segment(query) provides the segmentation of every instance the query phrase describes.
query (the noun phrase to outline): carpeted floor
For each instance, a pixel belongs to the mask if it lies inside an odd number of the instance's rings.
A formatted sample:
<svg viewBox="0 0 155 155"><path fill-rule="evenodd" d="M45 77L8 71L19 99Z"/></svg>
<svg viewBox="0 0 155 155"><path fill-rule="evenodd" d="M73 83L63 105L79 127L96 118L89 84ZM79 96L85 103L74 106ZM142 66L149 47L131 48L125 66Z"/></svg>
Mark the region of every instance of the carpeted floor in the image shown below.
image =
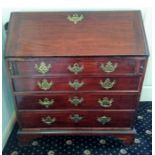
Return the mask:
<svg viewBox="0 0 155 155"><path fill-rule="evenodd" d="M135 126L137 133L134 144L133 145L127 146L123 145L120 141L111 137L92 136L88 137L81 136L81 137L75 136L71 136L49 137L45 137L38 139L34 140L32 143L27 146L24 147L19 145L16 138L17 124L11 134L5 147L3 151L3 155L121 155L125 154L126 155L151 155L152 149L152 130L151 132L152 126L152 112L151 103L149 102L143 102L139 108L136 121Z"/></svg>

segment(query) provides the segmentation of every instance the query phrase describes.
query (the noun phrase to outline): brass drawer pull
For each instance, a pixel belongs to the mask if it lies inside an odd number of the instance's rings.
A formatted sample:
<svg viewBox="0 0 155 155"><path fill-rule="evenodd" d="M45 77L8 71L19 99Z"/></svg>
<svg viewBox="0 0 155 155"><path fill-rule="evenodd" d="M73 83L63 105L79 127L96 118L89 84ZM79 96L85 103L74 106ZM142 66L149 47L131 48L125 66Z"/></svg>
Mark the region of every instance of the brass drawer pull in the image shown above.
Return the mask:
<svg viewBox="0 0 155 155"><path fill-rule="evenodd" d="M56 118L54 117L46 116L48 117L42 117L41 120L42 122L48 125L50 125L56 122Z"/></svg>
<svg viewBox="0 0 155 155"><path fill-rule="evenodd" d="M112 120L110 119L112 118L105 116L101 116L103 117L99 117L98 116L97 121L103 125L104 125Z"/></svg>
<svg viewBox="0 0 155 155"><path fill-rule="evenodd" d="M69 21L74 23L75 24L76 24L84 19L84 17L81 13L81 15L79 15L76 13L72 15L68 15L67 18Z"/></svg>
<svg viewBox="0 0 155 155"><path fill-rule="evenodd" d="M34 67L38 73L44 74L48 72L51 67L51 64L46 65L46 63L45 62L41 62L38 66L38 64L35 64L35 67Z"/></svg>
<svg viewBox="0 0 155 155"><path fill-rule="evenodd" d="M39 104L43 106L45 106L45 108L49 108L50 105L51 107L54 103L54 99L49 100L48 98L44 98L43 100L39 99Z"/></svg>
<svg viewBox="0 0 155 155"><path fill-rule="evenodd" d="M10 71L10 74L13 75L14 73L13 64L10 62L9 61L8 67Z"/></svg>
<svg viewBox="0 0 155 155"><path fill-rule="evenodd" d="M77 90L84 85L84 82L82 81L80 82L77 80L72 81L74 82L70 81L69 82L69 86L75 89L76 90Z"/></svg>
<svg viewBox="0 0 155 155"><path fill-rule="evenodd" d="M84 66L77 63L75 63L71 66L70 64L68 67L68 69L69 71L75 73L73 74L77 74L83 71L84 70Z"/></svg>
<svg viewBox="0 0 155 155"><path fill-rule="evenodd" d="M48 90L49 89L53 86L53 82L51 81L49 82L45 79L44 78L41 82L39 81L37 82L37 86L38 85L40 89L44 90Z"/></svg>
<svg viewBox="0 0 155 155"><path fill-rule="evenodd" d="M77 123L83 119L83 117L78 114L73 114L75 115L70 115L70 119L76 123Z"/></svg>
<svg viewBox="0 0 155 155"><path fill-rule="evenodd" d="M105 78L105 81L100 80L100 84L102 88L106 89L110 89L115 85L116 81L114 80L113 79L112 83L108 77L106 80Z"/></svg>
<svg viewBox="0 0 155 155"><path fill-rule="evenodd" d="M76 96L72 98L69 98L69 102L73 104L74 106L78 106L80 103L84 101L84 99L83 98L79 98Z"/></svg>
<svg viewBox="0 0 155 155"><path fill-rule="evenodd" d="M112 106L113 99L110 99L110 100L106 97L103 98L98 100L98 104L99 103L101 107L103 107L107 108Z"/></svg>
<svg viewBox="0 0 155 155"><path fill-rule="evenodd" d="M101 66L100 66L103 71L107 73L114 72L116 69L118 65L119 64L115 63L114 66L111 61L109 61L105 64L101 64Z"/></svg>

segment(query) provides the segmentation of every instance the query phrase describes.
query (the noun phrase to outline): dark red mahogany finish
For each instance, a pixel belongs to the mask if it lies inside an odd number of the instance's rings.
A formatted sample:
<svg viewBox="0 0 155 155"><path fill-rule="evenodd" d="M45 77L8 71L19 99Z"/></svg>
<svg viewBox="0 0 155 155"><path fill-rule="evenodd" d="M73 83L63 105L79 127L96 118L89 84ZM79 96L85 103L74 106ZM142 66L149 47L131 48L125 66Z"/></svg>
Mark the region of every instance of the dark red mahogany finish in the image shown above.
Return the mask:
<svg viewBox="0 0 155 155"><path fill-rule="evenodd" d="M45 135L106 135L115 136L123 140L125 143L130 144L133 142L135 133L134 127L134 120L139 100L146 68L148 55L148 49L144 30L141 15L139 11L118 11L114 12L77 12L78 16L83 15L84 19L75 24L67 19L68 14L71 16L75 13L69 12L63 12L43 13L39 12L27 13L12 13L10 18L8 35L6 45L6 62L8 66L8 73L11 86L15 101L17 116L17 120L20 126L18 134L20 142L26 143L35 138ZM37 83L44 79L53 82L53 86L46 91L41 89ZM113 65L117 64L116 70L108 73L101 69L101 63L105 66L109 61ZM39 65L43 62L46 66L51 65L47 73L43 74L39 73L34 66ZM109 89L102 88L100 84L101 79L103 82L108 78L116 83ZM76 75L67 68L72 66L76 63L85 68ZM73 82L74 80L83 81L84 85L76 90L69 85L69 81ZM113 101L109 107L103 107L98 101L105 98ZM103 116L110 117L110 121L103 125L96 119ZM45 99L54 100L53 104L47 107L38 102ZM82 98L82 102L76 106L68 100L75 97ZM47 117L56 118L55 123L49 124L42 121ZM76 123L69 117L77 114L83 119Z"/></svg>
<svg viewBox="0 0 155 155"><path fill-rule="evenodd" d="M34 68L35 64L41 64L39 63L43 61L47 64L51 64L53 66L49 69L48 74L51 75L56 76L57 74L66 75L64 74L74 75L68 70L68 66L71 65L73 65L75 63L79 63L79 64L84 66L84 68L83 72L80 73L80 77L82 75L90 75L88 76L97 75L107 75L107 73L103 72L100 66L101 66L102 62L104 64L108 62L108 61L112 61L113 63L117 63L118 65L117 69L109 75L130 74L136 74L141 73L140 65L140 63L144 61L146 59L142 57L134 57L136 58L130 57L126 57L125 59L121 57L106 57L102 58L98 57L91 57L87 58L79 57L81 58L76 58L72 59L68 58L51 58L53 59L47 58L42 59L44 58L25 59L27 60L21 59L12 59L14 66L14 75L17 76L23 76L35 74L36 75L40 75Z"/></svg>
<svg viewBox="0 0 155 155"><path fill-rule="evenodd" d="M79 15L83 14L84 20L75 25L73 22L68 21L67 16L73 14L73 12L64 12L43 13L39 12L35 13L20 13L16 12L11 15L8 40L6 47L6 56L15 57L27 57L31 56L35 57L54 56L102 56L135 55L147 55L147 48L144 35L141 17L139 11L132 11L122 12L116 11L118 12L78 12Z"/></svg>
<svg viewBox="0 0 155 155"><path fill-rule="evenodd" d="M91 91L100 90L106 90L106 89L101 87L100 83L101 79L103 82L108 78L110 78L111 81L116 81L113 87L110 89L108 90L138 90L139 82L139 76L129 77L109 77L111 76L105 77L84 77L74 78L66 77L62 78L62 77L53 78L44 76L45 77L39 78L31 78L33 77L25 78L17 78L13 80L13 83L14 91L20 92L27 91L39 91L43 90L37 85L38 80L39 81L41 82L44 78L45 79L49 82L53 81L53 86L49 89L47 91L49 90L50 91L73 91L76 90L69 85L70 80L72 82L74 82L74 80L78 79L80 83L84 81L84 85L77 90L82 91L86 91L93 90ZM44 91L46 92L46 90ZM126 82L123 82L124 81Z"/></svg>
<svg viewBox="0 0 155 155"><path fill-rule="evenodd" d="M105 127L103 128L112 127L116 127L120 128L121 127L128 128L132 127L133 118L132 116L134 112L134 111L103 111L98 110L94 111L84 111L74 110L70 110L66 111L48 111L30 112L24 111L19 112L20 124L21 128L43 128L62 127ZM42 122L42 118L46 117L48 116L55 117L56 119L55 123L49 125ZM106 116L111 118L111 121L104 125L100 124L102 123L97 122L97 118L102 116ZM76 114L77 114L83 117L83 119L78 122L74 122L74 121L70 119L70 116ZM120 112L123 115L119 115Z"/></svg>
<svg viewBox="0 0 155 155"><path fill-rule="evenodd" d="M134 109L136 108L136 104L138 100L137 98L137 94L126 94L126 96L123 92L122 95L115 93L117 95L110 95L107 93L70 93L66 94L62 93L58 93L51 95L52 94L47 94L43 93L45 94L34 94L16 95L16 99L17 107L22 110L31 109L33 110L38 109L43 109L45 110L45 106L39 104L39 100L41 99L42 100L45 98L52 99L54 100L54 104L46 109L101 109L99 110L104 109ZM113 99L112 105L109 107L102 107L98 102L98 100L104 98L104 97L108 97L108 99ZM76 96L81 99L82 97L83 99L83 100L80 104L76 106L70 102L69 103L69 99L74 97Z"/></svg>

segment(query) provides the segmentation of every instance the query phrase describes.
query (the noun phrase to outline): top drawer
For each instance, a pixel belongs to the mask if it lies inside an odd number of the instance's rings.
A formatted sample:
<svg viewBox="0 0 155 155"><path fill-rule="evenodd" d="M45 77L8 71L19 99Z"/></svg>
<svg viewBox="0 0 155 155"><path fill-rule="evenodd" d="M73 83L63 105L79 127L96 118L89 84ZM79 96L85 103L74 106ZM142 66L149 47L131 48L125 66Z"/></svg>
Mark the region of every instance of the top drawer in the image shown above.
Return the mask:
<svg viewBox="0 0 155 155"><path fill-rule="evenodd" d="M93 75L100 74L98 75L117 74L138 74L143 72L144 67L145 63L144 64L145 59L140 57L100 57L102 58L97 57L91 58L93 57L80 57L82 58L76 57L64 58L60 57L62 58L42 58L22 59L11 59L9 62L9 68L12 76L13 75L23 75L55 75L61 74L80 75Z"/></svg>

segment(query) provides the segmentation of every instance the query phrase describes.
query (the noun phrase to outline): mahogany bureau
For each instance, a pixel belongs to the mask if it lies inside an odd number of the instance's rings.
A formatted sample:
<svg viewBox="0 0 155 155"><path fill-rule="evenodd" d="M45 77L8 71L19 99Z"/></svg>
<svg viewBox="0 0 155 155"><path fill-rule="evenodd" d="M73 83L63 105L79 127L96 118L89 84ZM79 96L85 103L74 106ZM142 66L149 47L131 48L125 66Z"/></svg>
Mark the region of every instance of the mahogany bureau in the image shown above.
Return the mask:
<svg viewBox="0 0 155 155"><path fill-rule="evenodd" d="M107 12L38 12L15 12L11 14L9 25L8 35L6 45L6 51L5 55L12 92L14 96L17 116L17 121L19 125L18 137L21 143L26 143L35 138L46 135L101 135L105 136L107 135L114 136L124 141L124 143L129 144L133 142L135 133L134 124L135 117L141 91L148 58L148 49L142 21L141 14L139 11L118 11L112 12Z"/></svg>

